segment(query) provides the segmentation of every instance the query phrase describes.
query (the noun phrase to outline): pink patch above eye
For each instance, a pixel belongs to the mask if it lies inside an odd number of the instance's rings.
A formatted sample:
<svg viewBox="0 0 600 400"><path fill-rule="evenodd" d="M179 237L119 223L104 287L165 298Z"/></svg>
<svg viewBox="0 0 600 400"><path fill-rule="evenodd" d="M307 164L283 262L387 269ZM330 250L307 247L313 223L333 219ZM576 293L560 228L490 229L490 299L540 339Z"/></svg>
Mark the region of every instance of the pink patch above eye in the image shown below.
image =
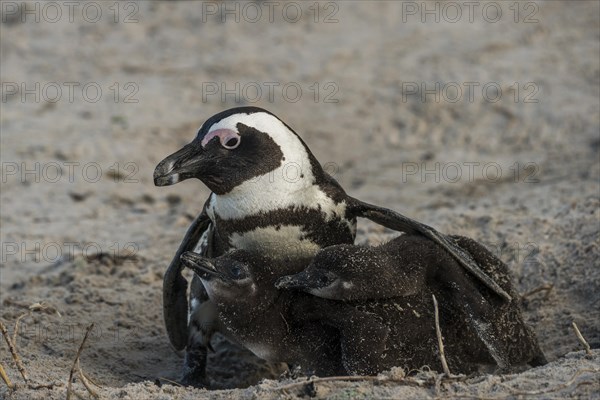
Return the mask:
<svg viewBox="0 0 600 400"><path fill-rule="evenodd" d="M238 146L240 141L240 135L236 132L232 130L228 129L218 129L208 133L201 141L201 145L204 149L206 146L214 137L218 137L221 145L226 148L234 148ZM227 144L231 139L235 139L235 146L228 146Z"/></svg>

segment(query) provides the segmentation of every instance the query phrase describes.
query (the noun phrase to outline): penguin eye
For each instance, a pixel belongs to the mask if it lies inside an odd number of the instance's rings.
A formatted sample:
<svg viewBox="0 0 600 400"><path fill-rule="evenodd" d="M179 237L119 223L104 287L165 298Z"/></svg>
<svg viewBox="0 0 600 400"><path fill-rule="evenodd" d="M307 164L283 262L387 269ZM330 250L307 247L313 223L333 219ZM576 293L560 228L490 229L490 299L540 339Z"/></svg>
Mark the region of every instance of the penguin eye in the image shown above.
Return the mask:
<svg viewBox="0 0 600 400"><path fill-rule="evenodd" d="M222 146L227 149L231 150L237 148L241 142L240 137L231 135L233 136L231 136L225 137L222 142Z"/></svg>
<svg viewBox="0 0 600 400"><path fill-rule="evenodd" d="M219 140L221 146L229 150L237 148L241 142L241 138L238 132L230 129L217 129L212 131L205 135L201 141L202 148L206 148L209 142L211 142L216 136Z"/></svg>
<svg viewBox="0 0 600 400"><path fill-rule="evenodd" d="M326 275L322 275L318 280L320 284L322 284L324 286L329 283L329 277Z"/></svg>
<svg viewBox="0 0 600 400"><path fill-rule="evenodd" d="M238 279L243 277L244 275L242 268L238 266L233 266L230 270L231 277L235 279Z"/></svg>

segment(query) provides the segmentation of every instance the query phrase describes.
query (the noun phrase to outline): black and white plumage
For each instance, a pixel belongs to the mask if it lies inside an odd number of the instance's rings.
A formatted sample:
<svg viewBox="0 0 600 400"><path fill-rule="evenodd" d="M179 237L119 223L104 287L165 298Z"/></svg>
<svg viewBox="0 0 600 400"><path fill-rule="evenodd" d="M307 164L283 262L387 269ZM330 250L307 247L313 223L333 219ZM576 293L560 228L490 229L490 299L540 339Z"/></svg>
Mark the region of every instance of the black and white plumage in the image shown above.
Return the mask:
<svg viewBox="0 0 600 400"><path fill-rule="evenodd" d="M261 109L245 107L226 111L212 117L203 125L194 141L161 162L155 170L155 181L157 185L169 185L191 177L200 178L213 192L205 205L201 219L208 217L213 233L212 251L217 255L233 248L260 249L273 257L294 252L304 255L312 255L320 248L333 244L352 242L355 236L356 218L349 213L345 194L339 184L326 174L300 138L288 127L273 115ZM228 139L238 143L234 149L227 149L222 141Z"/></svg>
<svg viewBox="0 0 600 400"><path fill-rule="evenodd" d="M493 369L505 372L530 364L536 367L546 362L535 335L523 320L520 301L511 283L509 268L482 245L471 239L459 236L451 237L464 249L514 298L511 302L504 302L475 280L444 250L423 236L403 235L380 246L375 247L341 244L320 250L306 269L298 273L280 278L276 284L279 289L297 289L324 299L334 300L338 303L336 312L305 307L304 311L336 328L341 332L344 366L351 374L374 374L395 366L411 369L424 365L439 366L436 353L437 343L433 320L432 294L436 296L441 306L442 331L447 344L446 354L453 371L464 373ZM371 329L367 336L363 331L363 320Z"/></svg>
<svg viewBox="0 0 600 400"><path fill-rule="evenodd" d="M171 343L178 351L186 347L188 354L197 347L199 356L206 352L197 342L197 331L203 329L192 316L207 297L199 280L194 276L191 287L189 316L186 296L187 282L181 274L182 267L179 257L185 251L195 251L200 254L214 257L233 249L245 249L259 252L271 258L312 256L321 248L336 244L354 243L357 217L364 217L394 230L425 236L444 248L466 269L503 298L510 300L510 295L484 273L474 260L448 237L427 226L388 209L368 204L347 195L338 183L323 170L306 145L292 129L268 111L253 107L239 107L216 114L204 123L193 141L159 163L154 172L154 183L159 186L171 185L189 178L199 178L212 192L201 213L191 225L164 277L163 301L165 322ZM201 371L204 367L201 362L196 364Z"/></svg>

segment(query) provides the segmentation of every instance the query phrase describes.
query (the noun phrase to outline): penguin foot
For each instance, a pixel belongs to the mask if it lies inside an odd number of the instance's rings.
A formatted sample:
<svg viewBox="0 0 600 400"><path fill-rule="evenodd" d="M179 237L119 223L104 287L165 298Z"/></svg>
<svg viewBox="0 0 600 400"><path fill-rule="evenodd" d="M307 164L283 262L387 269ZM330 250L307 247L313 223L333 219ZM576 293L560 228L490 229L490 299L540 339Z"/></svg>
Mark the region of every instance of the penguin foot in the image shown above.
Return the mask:
<svg viewBox="0 0 600 400"><path fill-rule="evenodd" d="M210 386L209 381L206 375L207 361L207 355L208 351L215 352L210 341L216 330L217 322L215 305L209 301L205 301L194 308L191 314L188 329L188 341L185 353L185 357L182 377L179 382L186 386L192 386L200 388L206 388Z"/></svg>
<svg viewBox="0 0 600 400"><path fill-rule="evenodd" d="M209 387L209 381L206 375L207 359L207 348L201 340L202 336L200 332L196 330L195 334L191 334L188 340L185 356L182 377L179 382L185 386L192 386L200 388L205 388Z"/></svg>
<svg viewBox="0 0 600 400"><path fill-rule="evenodd" d="M537 346L537 350L538 350L537 354L530 360L529 365L532 367L536 367L545 365L549 362L548 361L543 353L539 347L540 346Z"/></svg>
<svg viewBox="0 0 600 400"><path fill-rule="evenodd" d="M210 388L210 382L206 374L206 348L200 349L196 348L195 351L186 351L185 359L184 363L182 377L178 382L185 386L192 386L198 388Z"/></svg>
<svg viewBox="0 0 600 400"><path fill-rule="evenodd" d="M210 389L210 382L206 376L198 377L193 373L190 374L184 374L179 381L180 384L184 386L190 386L195 388L204 389Z"/></svg>

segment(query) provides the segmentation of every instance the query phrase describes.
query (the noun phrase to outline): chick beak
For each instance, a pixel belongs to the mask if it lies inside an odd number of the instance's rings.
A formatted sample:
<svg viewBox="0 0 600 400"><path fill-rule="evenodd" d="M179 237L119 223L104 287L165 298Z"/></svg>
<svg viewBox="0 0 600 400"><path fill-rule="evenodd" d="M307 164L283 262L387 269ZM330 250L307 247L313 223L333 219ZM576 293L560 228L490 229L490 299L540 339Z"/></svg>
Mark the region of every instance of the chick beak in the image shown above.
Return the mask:
<svg viewBox="0 0 600 400"><path fill-rule="evenodd" d="M301 272L293 275L282 276L284 277L279 278L275 285L277 289L291 289L304 290L308 288L310 283L309 276L305 272Z"/></svg>
<svg viewBox="0 0 600 400"><path fill-rule="evenodd" d="M222 278L222 274L216 270L210 259L209 259L198 254L190 251L184 253L179 257L184 266L192 270L201 278L205 280L210 280L213 278Z"/></svg>

